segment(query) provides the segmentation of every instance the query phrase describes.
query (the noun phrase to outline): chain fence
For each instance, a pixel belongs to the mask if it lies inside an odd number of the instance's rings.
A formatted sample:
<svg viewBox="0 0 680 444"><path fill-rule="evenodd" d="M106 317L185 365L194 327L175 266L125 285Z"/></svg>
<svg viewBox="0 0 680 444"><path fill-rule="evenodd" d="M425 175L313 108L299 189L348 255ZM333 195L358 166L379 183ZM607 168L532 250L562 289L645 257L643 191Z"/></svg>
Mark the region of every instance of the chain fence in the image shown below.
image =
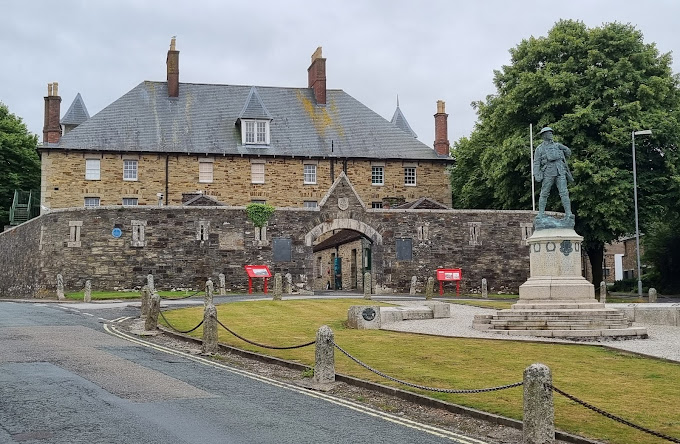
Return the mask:
<svg viewBox="0 0 680 444"><path fill-rule="evenodd" d="M680 443L680 439L674 438L633 423L615 415L605 411L573 396L563 391L552 385L550 388L557 393L583 406L584 407L615 421L633 428L643 432L660 438L669 441L669 442Z"/></svg>
<svg viewBox="0 0 680 444"><path fill-rule="evenodd" d="M413 388L441 393L462 394L480 393L496 391L517 387L523 385L523 381L506 385L494 387L477 389L446 389L424 386L401 380L385 374L369 366L361 361L339 346L337 343L333 342L333 345L341 352L353 361L368 370L384 378Z"/></svg>
<svg viewBox="0 0 680 444"><path fill-rule="evenodd" d="M176 328L170 323L164 315L162 311L158 311L161 317L168 326L168 327L177 332L180 333L184 334L192 332L197 329L202 325L204 321L202 319L201 321L198 325L193 328L192 329L183 331Z"/></svg>
<svg viewBox="0 0 680 444"><path fill-rule="evenodd" d="M273 346L262 344L249 340L233 331L216 318L217 323L230 333L236 337L250 344L263 348L270 349L283 350L303 348L309 346L316 344L316 340L312 341L302 344L291 346Z"/></svg>

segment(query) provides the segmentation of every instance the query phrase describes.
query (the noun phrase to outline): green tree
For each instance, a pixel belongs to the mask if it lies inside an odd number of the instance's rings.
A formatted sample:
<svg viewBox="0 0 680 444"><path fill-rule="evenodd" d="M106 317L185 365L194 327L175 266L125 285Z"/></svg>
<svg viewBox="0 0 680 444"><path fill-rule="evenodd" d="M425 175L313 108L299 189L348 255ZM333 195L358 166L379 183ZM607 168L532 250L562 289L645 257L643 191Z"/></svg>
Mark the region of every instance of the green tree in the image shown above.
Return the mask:
<svg viewBox="0 0 680 444"><path fill-rule="evenodd" d="M0 227L9 224L9 213L15 189L28 190L38 190L40 186L40 161L36 150L38 140L37 136L29 133L26 126L20 118L9 112L7 106L0 102Z"/></svg>
<svg viewBox="0 0 680 444"><path fill-rule="evenodd" d="M643 228L663 214L679 194L678 142L680 138L680 94L678 76L671 72L671 54L660 54L654 44L645 43L641 32L631 25L616 23L590 29L579 21L563 20L555 24L546 37L529 38L510 50L511 63L494 72L496 93L474 103L479 118L471 136L455 142L452 153L457 162L452 169L452 185L455 207L512 209L531 208L531 182L529 144L529 124L534 123L536 130L548 125L555 130L555 139L573 149L570 164L575 180L570 189L573 210L576 215L576 231L584 237L584 248L591 261L595 283L600 282L604 244L634 231L631 132L642 129L653 129L653 135L636 137L640 216ZM559 200L553 191L547 209L560 209Z"/></svg>

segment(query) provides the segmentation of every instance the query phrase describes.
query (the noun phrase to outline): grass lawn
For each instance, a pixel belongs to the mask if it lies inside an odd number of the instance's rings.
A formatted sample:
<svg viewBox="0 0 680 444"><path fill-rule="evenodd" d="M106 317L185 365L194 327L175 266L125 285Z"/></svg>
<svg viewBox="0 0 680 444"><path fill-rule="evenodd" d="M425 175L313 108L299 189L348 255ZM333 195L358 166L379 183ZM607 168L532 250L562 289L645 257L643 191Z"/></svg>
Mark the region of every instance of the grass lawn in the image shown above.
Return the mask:
<svg viewBox="0 0 680 444"><path fill-rule="evenodd" d="M92 300L103 300L126 299L137 299L141 297L140 291L92 291L91 296ZM193 294L196 292L174 291L160 291L158 292L161 297L174 298L180 298L189 294ZM75 300L83 300L84 296L84 291L79 291L65 294L66 299ZM203 297L203 291L194 296L197 297Z"/></svg>
<svg viewBox="0 0 680 444"><path fill-rule="evenodd" d="M270 345L283 346L295 345L313 340L319 326L326 324L334 331L336 343L365 363L389 375L422 385L444 388L465 389L491 387L521 381L524 369L532 363L540 362L551 367L555 386L574 396L635 423L675 437L680 437L680 365L609 350L595 346L533 343L516 341L449 338L375 330L354 330L345 328L347 309L352 305L365 305L365 300L300 300L235 302L218 306L218 316L221 322L248 339ZM658 443L665 442L592 412L555 393L556 426L565 431L615 443ZM457 395L421 392L429 396L518 419L522 416L522 387L489 393ZM245 343L219 327L219 341L240 348L314 365L314 346L293 350L265 350ZM336 350L336 372L407 389L363 369ZM165 316L176 329L191 329L203 318L203 306L165 312ZM202 331L200 327L194 334L200 338Z"/></svg>

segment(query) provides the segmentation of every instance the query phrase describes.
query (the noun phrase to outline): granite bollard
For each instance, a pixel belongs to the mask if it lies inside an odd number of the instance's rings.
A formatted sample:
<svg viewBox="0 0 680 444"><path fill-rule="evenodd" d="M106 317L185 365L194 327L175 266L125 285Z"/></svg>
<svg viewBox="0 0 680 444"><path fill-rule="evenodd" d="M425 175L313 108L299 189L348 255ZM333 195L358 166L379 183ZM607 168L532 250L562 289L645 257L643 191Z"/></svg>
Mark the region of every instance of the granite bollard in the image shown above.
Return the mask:
<svg viewBox="0 0 680 444"><path fill-rule="evenodd" d="M600 286L600 297L599 302L604 304L605 302L606 304L607 292L607 288L606 283L605 281L601 281Z"/></svg>
<svg viewBox="0 0 680 444"><path fill-rule="evenodd" d="M147 317L145 321L145 325L144 329L147 331L154 331L157 329L158 319L160 311L160 297L157 293L153 293L150 297L149 307L149 311Z"/></svg>
<svg viewBox="0 0 680 444"><path fill-rule="evenodd" d="M430 276L427 280L426 291L426 300L431 300L433 296L434 288L434 278Z"/></svg>
<svg viewBox="0 0 680 444"><path fill-rule="evenodd" d="M523 414L523 444L550 444L555 442L554 410L552 384L552 379L550 369L546 366L542 364L533 364L525 369L523 383L523 397L524 401Z"/></svg>
<svg viewBox="0 0 680 444"><path fill-rule="evenodd" d="M656 303L657 301L657 290L654 288L649 288L648 295L648 302L651 303Z"/></svg>
<svg viewBox="0 0 680 444"><path fill-rule="evenodd" d="M292 276L290 273L286 273L285 275L286 283L285 293L289 295L292 294Z"/></svg>
<svg viewBox="0 0 680 444"><path fill-rule="evenodd" d="M214 285L211 279L208 279L205 284L204 306L207 306L213 304L214 290Z"/></svg>
<svg viewBox="0 0 680 444"><path fill-rule="evenodd" d="M324 325L319 328L316 335L315 354L314 382L318 384L327 384L335 382L334 351L334 334L330 327Z"/></svg>
<svg viewBox="0 0 680 444"><path fill-rule="evenodd" d="M64 288L63 277L61 274L57 274L57 296L58 300L63 300L65 299Z"/></svg>
<svg viewBox="0 0 680 444"><path fill-rule="evenodd" d="M274 280L274 291L273 300L281 300L282 298L282 275L279 273L275 273Z"/></svg>
<svg viewBox="0 0 680 444"><path fill-rule="evenodd" d="M371 298L371 290L372 286L371 279L371 273L367 271L364 275L364 285L363 283L364 289L363 287L364 293L364 299L366 299L370 300Z"/></svg>
<svg viewBox="0 0 680 444"><path fill-rule="evenodd" d="M416 276L412 276L411 281L409 294L412 295L416 295L416 290L417 278Z"/></svg>
<svg viewBox="0 0 680 444"><path fill-rule="evenodd" d="M150 298L151 293L150 292L148 286L145 285L141 290L141 316L143 317L147 316L149 312Z"/></svg>
<svg viewBox="0 0 680 444"><path fill-rule="evenodd" d="M481 287L481 292L482 298L488 298L488 286L487 279L483 277Z"/></svg>
<svg viewBox="0 0 680 444"><path fill-rule="evenodd" d="M202 350L202 354L213 354L217 353L219 349L218 342L218 335L217 312L215 307L212 303L204 307L203 333Z"/></svg>
<svg viewBox="0 0 680 444"><path fill-rule="evenodd" d="M91 302L91 293L92 289L91 282L90 280L86 280L84 290L84 302L88 303Z"/></svg>
<svg viewBox="0 0 680 444"><path fill-rule="evenodd" d="M225 296L226 294L226 279L224 274L220 273L218 277L219 279L219 291L220 296Z"/></svg>
<svg viewBox="0 0 680 444"><path fill-rule="evenodd" d="M151 294L155 293L155 287L154 278L152 274L150 272L147 276L147 285Z"/></svg>

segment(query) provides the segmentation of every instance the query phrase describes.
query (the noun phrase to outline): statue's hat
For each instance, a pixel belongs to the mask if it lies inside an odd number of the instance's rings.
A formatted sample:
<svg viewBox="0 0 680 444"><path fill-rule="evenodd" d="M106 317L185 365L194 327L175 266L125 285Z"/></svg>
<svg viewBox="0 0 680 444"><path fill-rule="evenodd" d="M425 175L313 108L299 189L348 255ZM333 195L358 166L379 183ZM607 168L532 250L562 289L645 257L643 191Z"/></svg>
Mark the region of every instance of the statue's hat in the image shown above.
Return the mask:
<svg viewBox="0 0 680 444"><path fill-rule="evenodd" d="M544 127L544 129L543 127L539 133L539 135L540 135L546 132L551 131L549 132L554 132L552 128L548 127Z"/></svg>

